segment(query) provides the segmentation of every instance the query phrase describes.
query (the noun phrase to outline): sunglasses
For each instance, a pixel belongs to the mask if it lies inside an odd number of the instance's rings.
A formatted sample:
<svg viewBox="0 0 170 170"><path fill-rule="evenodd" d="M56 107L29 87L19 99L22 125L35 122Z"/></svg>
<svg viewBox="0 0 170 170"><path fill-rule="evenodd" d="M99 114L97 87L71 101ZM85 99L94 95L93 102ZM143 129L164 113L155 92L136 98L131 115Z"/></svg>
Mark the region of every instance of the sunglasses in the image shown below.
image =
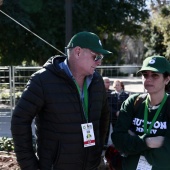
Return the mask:
<svg viewBox="0 0 170 170"><path fill-rule="evenodd" d="M94 61L102 60L104 57L102 54L98 55L100 54L96 54L92 52L90 53L93 54L94 58Z"/></svg>

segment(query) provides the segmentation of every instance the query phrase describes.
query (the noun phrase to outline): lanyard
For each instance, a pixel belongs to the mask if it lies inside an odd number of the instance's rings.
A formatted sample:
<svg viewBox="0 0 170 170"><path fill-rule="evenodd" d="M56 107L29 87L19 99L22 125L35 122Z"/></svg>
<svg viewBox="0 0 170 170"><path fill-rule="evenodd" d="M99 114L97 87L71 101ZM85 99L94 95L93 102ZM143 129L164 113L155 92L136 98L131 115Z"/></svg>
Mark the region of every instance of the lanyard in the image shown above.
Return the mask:
<svg viewBox="0 0 170 170"><path fill-rule="evenodd" d="M83 86L84 100L82 99L81 102L82 100L83 109L85 113L85 117L88 123L88 98L87 83L85 79ZM76 81L74 80L75 83L81 98L82 98L81 92L80 88Z"/></svg>
<svg viewBox="0 0 170 170"><path fill-rule="evenodd" d="M148 106L149 100L147 96L147 99L145 100L145 104L144 119L144 133L146 134L150 134L151 129L153 126L153 125L155 122L164 104L167 98L167 94L165 93L164 97L159 107L156 112L156 113L153 118L151 123L148 129L147 128L148 113Z"/></svg>

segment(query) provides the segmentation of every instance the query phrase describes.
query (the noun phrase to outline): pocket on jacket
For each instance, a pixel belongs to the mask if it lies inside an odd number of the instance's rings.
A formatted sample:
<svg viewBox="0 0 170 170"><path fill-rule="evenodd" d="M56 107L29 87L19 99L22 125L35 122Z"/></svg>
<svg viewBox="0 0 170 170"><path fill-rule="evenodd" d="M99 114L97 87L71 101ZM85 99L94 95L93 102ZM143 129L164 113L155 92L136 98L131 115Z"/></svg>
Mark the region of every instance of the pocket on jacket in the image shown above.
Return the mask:
<svg viewBox="0 0 170 170"><path fill-rule="evenodd" d="M56 164L59 159L60 148L60 144L59 141L57 141L45 139L46 140L41 140L39 143L38 149L37 151L39 159L40 167L51 167L51 166Z"/></svg>

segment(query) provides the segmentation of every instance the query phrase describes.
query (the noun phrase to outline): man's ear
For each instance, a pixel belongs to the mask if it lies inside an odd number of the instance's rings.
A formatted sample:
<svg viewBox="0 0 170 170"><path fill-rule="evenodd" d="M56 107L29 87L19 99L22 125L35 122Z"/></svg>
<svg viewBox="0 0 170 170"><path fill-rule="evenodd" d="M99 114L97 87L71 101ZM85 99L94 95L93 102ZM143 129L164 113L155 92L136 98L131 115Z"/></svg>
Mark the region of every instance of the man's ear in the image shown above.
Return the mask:
<svg viewBox="0 0 170 170"><path fill-rule="evenodd" d="M80 47L78 46L74 48L74 54L77 59L81 59L81 57L84 52L84 50Z"/></svg>
<svg viewBox="0 0 170 170"><path fill-rule="evenodd" d="M74 50L75 54L79 56L81 51L81 47L77 46L74 48Z"/></svg>

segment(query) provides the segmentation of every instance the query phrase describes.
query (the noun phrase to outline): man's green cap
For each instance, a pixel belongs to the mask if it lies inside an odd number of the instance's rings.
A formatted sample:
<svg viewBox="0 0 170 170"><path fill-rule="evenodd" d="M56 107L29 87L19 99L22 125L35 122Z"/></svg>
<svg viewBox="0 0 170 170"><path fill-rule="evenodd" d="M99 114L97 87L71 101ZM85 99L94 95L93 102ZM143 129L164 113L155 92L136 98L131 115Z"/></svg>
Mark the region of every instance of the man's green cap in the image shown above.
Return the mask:
<svg viewBox="0 0 170 170"><path fill-rule="evenodd" d="M165 57L161 56L150 56L152 57L147 57L143 62L142 68L138 71L138 73L142 71L147 71L147 70L160 73L164 73L166 72L170 73L170 64L169 62Z"/></svg>
<svg viewBox="0 0 170 170"><path fill-rule="evenodd" d="M108 54L113 53L107 50L103 49L101 41L97 35L91 32L82 31L84 32L80 32L74 35L71 39L66 48L66 49L69 48L73 48L77 46L78 46L82 48L86 48L92 50L94 52L102 54Z"/></svg>

